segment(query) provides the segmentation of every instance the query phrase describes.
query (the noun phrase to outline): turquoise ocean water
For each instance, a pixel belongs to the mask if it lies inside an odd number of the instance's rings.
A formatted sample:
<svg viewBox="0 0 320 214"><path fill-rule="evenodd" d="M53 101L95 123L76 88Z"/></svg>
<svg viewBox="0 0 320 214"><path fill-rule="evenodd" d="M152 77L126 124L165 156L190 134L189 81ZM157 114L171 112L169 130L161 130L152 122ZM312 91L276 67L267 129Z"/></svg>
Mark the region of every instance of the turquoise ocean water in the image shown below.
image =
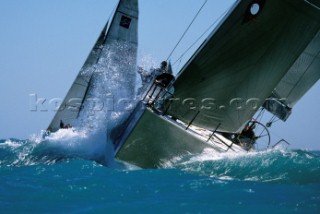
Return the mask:
<svg viewBox="0 0 320 214"><path fill-rule="evenodd" d="M38 139L28 140L9 139L11 140L0 140L0 201L1 213L315 213L320 214L320 152L315 151L289 150L274 150L245 154L219 154L212 151L207 151L199 155L189 155L169 160L159 169L140 169L134 166L118 161L111 167L105 167L89 160L92 155L86 154L86 150L77 148L79 144L64 142L64 146L56 141L43 141Z"/></svg>

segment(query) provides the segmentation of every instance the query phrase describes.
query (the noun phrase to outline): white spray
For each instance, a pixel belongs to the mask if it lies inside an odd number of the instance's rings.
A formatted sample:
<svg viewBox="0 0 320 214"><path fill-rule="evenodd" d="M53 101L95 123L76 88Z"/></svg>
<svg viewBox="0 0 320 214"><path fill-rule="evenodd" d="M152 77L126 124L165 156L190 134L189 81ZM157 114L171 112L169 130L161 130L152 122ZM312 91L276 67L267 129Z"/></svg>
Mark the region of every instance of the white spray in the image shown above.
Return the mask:
<svg viewBox="0 0 320 214"><path fill-rule="evenodd" d="M113 144L115 139L112 135L128 117L133 110L136 104L135 98L136 72L136 50L134 45L123 42L115 41L106 45L102 52L101 58L97 64L93 75L87 95L84 102L84 107L80 115L78 127L88 133L88 137L93 145L100 153L98 161L108 165L112 165L114 154L114 148Z"/></svg>

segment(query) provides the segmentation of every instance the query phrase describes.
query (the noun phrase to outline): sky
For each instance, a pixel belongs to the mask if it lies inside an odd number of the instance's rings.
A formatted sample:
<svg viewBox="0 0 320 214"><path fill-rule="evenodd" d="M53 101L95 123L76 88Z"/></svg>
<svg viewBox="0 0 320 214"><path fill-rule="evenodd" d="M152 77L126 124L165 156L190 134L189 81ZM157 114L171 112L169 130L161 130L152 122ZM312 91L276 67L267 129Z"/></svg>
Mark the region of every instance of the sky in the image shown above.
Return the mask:
<svg viewBox="0 0 320 214"><path fill-rule="evenodd" d="M0 139L27 139L47 128L54 115L54 106L47 104L49 100L56 98L63 99L84 62L105 23L109 18L118 0L79 0L75 1L67 0L0 0L0 81L1 100L0 107ZM200 0L140 0L139 39L139 55L138 64L146 67L155 66L167 58L201 6L204 1ZM300 101L293 110L293 114L286 123L280 122L274 125L270 131L274 142L283 138L290 142L293 149L301 149L320 150L320 141L318 137L320 113L318 111L320 104L320 83L317 83ZM172 56L172 62L176 61L181 55L207 28L218 20L231 6L236 0L208 0L206 5L182 42ZM184 56L182 62L174 65L174 71L177 72L205 37L203 38ZM38 99L44 98L48 101L35 111L34 97Z"/></svg>

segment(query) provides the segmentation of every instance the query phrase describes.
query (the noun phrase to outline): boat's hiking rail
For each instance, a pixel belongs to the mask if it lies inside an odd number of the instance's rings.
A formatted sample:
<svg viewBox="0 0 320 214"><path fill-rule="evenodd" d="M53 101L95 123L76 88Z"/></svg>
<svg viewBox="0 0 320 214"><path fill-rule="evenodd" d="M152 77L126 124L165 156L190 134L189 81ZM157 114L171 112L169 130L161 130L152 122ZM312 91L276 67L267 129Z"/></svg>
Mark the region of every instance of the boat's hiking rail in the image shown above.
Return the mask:
<svg viewBox="0 0 320 214"><path fill-rule="evenodd" d="M242 151L240 152L246 151L241 147L233 140L228 139L227 137L223 136L223 134L217 131L218 126L216 130L212 131L205 129L192 125L192 123L187 124L181 121L171 117L170 115L163 115L163 117L164 117L171 122L176 124L183 128L187 132L191 134L195 135L201 139L203 143L207 144L212 148L219 151L220 152L226 152L230 151L237 152Z"/></svg>
<svg viewBox="0 0 320 214"><path fill-rule="evenodd" d="M170 102L170 98L173 98L174 89L172 85L172 83L174 80L174 76L171 74L167 73L163 73L157 77L156 78L151 85L142 100L143 104L144 103L155 111L160 112L164 115L167 111L169 109L170 105L168 105L166 109L164 109L165 105L165 102Z"/></svg>
<svg viewBox="0 0 320 214"><path fill-rule="evenodd" d="M249 121L250 126L254 126L256 131L254 136L250 137L247 136L243 133L225 133L217 131L220 127L218 125L214 131L205 129L192 125L192 123L186 124L178 120L175 121L184 125L185 129L195 133L203 138L205 143L209 143L211 144L218 145L220 151L226 152L230 151L239 151L239 148L241 148L240 151L260 151L268 149L271 147L271 139L270 134L268 130L264 125L257 121ZM282 140L275 144L272 148L276 147L277 145L282 144L290 145L286 140Z"/></svg>
<svg viewBox="0 0 320 214"><path fill-rule="evenodd" d="M193 125L193 123L197 118L200 113L200 110L196 111L192 119L188 122L178 120L170 114L167 114L175 97L174 96L174 89L172 85L174 78L171 74L165 73L158 76L153 82L143 97L142 102L146 107L150 109L155 113L168 119L171 123L175 123L187 131L189 131L201 137L203 141L208 144L212 144L220 150L227 152L230 150L235 151L234 147L241 147L244 151L257 150L264 150L270 148L270 134L267 127L255 120L249 121L245 128L251 130L255 129L254 133L248 135L245 130L241 133L222 133L218 131L221 124L220 124L213 130L209 130L199 127Z"/></svg>
<svg viewBox="0 0 320 214"><path fill-rule="evenodd" d="M271 147L274 148L275 148L279 146L285 145L287 147L291 145L289 142L284 139L279 140L276 144L275 144Z"/></svg>
<svg viewBox="0 0 320 214"><path fill-rule="evenodd" d="M173 92L174 92L172 85L173 76L165 75L169 78L164 81L160 81L157 77L155 80L150 86L143 98L142 102L144 105L155 113L172 123L177 125L191 134L195 135L201 138L204 143L208 144L215 149L219 150L221 152L228 152L229 150L236 151L240 149L234 149L235 142L223 136L217 131L219 126L213 131L201 128L193 125L193 122L196 118L200 112L199 110L192 120L188 123L178 120L172 116L167 113L171 103L174 98Z"/></svg>

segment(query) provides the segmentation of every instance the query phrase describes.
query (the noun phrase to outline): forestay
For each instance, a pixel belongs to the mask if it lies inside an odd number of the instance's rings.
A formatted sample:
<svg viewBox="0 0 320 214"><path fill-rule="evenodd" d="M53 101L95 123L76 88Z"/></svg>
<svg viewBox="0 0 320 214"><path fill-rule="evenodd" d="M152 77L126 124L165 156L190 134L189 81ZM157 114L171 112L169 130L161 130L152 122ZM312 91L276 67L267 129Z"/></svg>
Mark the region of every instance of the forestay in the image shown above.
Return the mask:
<svg viewBox="0 0 320 214"><path fill-rule="evenodd" d="M314 0L312 5L303 0L239 0L223 21L204 43L189 61L179 74L174 85L175 90L174 99L168 112L174 117L188 123L211 130L216 130L226 132L239 132L246 122L251 119L256 112L290 69L301 55L309 51L308 45L314 39L320 28L320 12L314 4L320 5L320 0ZM317 59L311 65L318 68ZM291 101L295 102L296 96Z"/></svg>

